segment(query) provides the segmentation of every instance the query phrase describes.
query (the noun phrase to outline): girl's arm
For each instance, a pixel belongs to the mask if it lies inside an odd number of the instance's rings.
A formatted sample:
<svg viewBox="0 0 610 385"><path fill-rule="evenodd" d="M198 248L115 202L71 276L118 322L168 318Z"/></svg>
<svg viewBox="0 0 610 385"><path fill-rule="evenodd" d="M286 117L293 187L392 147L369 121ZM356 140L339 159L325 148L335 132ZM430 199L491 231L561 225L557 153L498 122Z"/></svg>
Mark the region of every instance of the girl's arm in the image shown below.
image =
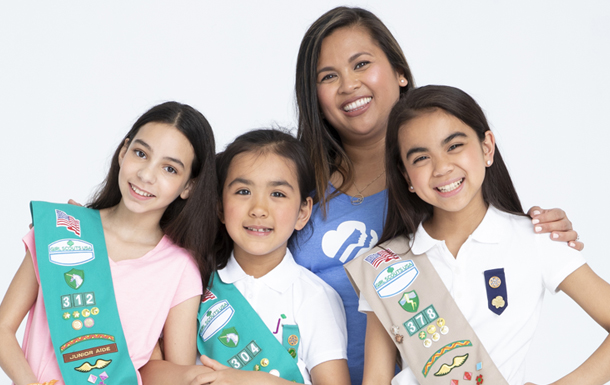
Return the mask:
<svg viewBox="0 0 610 385"><path fill-rule="evenodd" d="M196 356L197 348L196 344L197 328L197 313L201 299L200 295L184 301L170 309L163 331L163 344L165 360L180 365L193 365L196 361Z"/></svg>
<svg viewBox="0 0 610 385"><path fill-rule="evenodd" d="M255 385L286 385L293 384L293 382L275 376L265 372L255 371L247 371L235 369L225 366L206 356L201 356L202 363L207 367L213 369L213 372L208 373L197 376L189 385L201 385L205 384L224 385L234 384ZM327 361L317 365L310 371L313 385L350 385L349 374L346 359Z"/></svg>
<svg viewBox="0 0 610 385"><path fill-rule="evenodd" d="M200 296L195 296L171 308L164 327L164 355L161 350L159 344L157 344L148 363L139 369L144 384L148 385L177 384L189 384L198 375L211 370L202 366L194 365L197 352L196 342L197 328L197 313L200 300Z"/></svg>
<svg viewBox="0 0 610 385"><path fill-rule="evenodd" d="M377 317L374 312L367 312L367 322L365 342L365 357L364 364L363 385L390 384L395 372L396 355L397 349L392 340Z"/></svg>
<svg viewBox="0 0 610 385"><path fill-rule="evenodd" d="M28 363L20 346L16 338L16 333L18 328L33 304L36 300L39 286L36 277L31 256L28 250L23 261L11 283L5 296L0 306L0 347L0 365L4 371L16 385L24 385L39 382ZM53 379L40 379L43 381L49 381Z"/></svg>
<svg viewBox="0 0 610 385"><path fill-rule="evenodd" d="M584 249L584 243L578 241L578 233L572 229L572 224L567 217L564 211L560 209L553 209L545 210L535 205L534 207L530 208L527 214L532 218L532 222L536 233L551 233L551 239L555 241L568 242L568 245L573 248L580 251Z"/></svg>
<svg viewBox="0 0 610 385"><path fill-rule="evenodd" d="M559 285L559 289L565 292L603 328L610 332L610 306L606 306L610 301L610 285L593 272L586 263L571 274ZM610 381L610 340L607 336L601 345L585 362L572 372L551 385L563 385L574 384L583 385L604 384Z"/></svg>

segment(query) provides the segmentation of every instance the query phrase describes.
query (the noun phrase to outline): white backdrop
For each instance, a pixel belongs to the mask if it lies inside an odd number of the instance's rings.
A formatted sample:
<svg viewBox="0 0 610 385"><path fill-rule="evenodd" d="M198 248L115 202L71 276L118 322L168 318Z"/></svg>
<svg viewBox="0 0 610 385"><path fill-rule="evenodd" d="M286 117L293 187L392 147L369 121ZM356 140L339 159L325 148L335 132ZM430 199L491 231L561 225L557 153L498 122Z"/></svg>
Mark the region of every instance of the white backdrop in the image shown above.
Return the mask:
<svg viewBox="0 0 610 385"><path fill-rule="evenodd" d="M154 104L175 99L200 109L213 126L219 151L237 135L251 128L273 125L295 127L294 71L300 39L313 20L340 2L312 0L296 3L284 1L112 1L61 1L45 2L7 1L0 3L0 115L3 119L0 152L6 161L0 190L4 220L0 221L3 248L0 292L3 296L25 253L21 241L30 221L28 205L29 200L66 201L69 197L86 203L94 187L103 180L112 151L137 117ZM402 45L418 85L443 84L461 87L483 106L525 206L561 207L566 210L586 245L585 254L591 266L604 278L610 281L610 255L604 251L603 240L608 236L610 208L607 204L609 124L607 114L610 103L610 3L604 0L562 1L461 1L443 0L403 1L354 1L348 4L368 8L383 20ZM529 357L528 380L544 384L576 368L608 335L565 295L548 296L537 335ZM1 372L0 384L11 382Z"/></svg>

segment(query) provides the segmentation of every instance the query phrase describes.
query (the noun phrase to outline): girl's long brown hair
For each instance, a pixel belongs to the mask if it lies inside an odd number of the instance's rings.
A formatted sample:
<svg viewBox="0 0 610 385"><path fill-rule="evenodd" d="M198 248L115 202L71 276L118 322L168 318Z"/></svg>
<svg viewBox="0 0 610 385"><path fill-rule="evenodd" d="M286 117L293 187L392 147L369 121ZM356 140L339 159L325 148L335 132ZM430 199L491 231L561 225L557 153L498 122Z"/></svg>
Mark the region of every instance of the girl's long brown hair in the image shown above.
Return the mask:
<svg viewBox="0 0 610 385"><path fill-rule="evenodd" d="M408 236L415 233L420 223L431 217L433 212L433 206L425 202L416 194L410 193L408 184L403 176L406 172L400 153L400 144L398 138L400 130L406 123L418 116L439 109L459 119L474 130L482 142L486 132L490 130L487 120L482 110L473 98L464 92L454 87L431 85L411 90L397 102L390 114L386 139L386 173L388 189L388 208L385 226L379 244L399 236ZM525 215L506 166L496 146L492 166L486 167L482 190L484 201L500 210L517 215Z"/></svg>
<svg viewBox="0 0 610 385"><path fill-rule="evenodd" d="M178 129L189 141L193 147L195 156L191 166L190 176L194 183L189 198L185 200L179 197L167 207L160 221L161 229L175 244L188 250L197 262L205 289L215 266L213 247L217 227L216 206L217 199L215 163L215 145L213 132L208 122L200 112L190 106L176 102L166 102L150 109L137 120L118 146L112 158L110 169L105 180L86 207L99 210L116 206L121 201L121 194L118 183L119 167L119 154L126 140L131 142L141 127L150 122L166 123Z"/></svg>

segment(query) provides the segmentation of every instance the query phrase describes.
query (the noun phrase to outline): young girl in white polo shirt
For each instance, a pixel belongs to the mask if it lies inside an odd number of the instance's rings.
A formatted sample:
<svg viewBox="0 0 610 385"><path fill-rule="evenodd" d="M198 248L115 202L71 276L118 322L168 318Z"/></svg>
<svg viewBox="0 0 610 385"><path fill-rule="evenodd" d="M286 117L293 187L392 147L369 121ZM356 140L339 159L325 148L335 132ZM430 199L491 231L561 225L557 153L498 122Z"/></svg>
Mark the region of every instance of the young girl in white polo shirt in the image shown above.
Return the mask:
<svg viewBox="0 0 610 385"><path fill-rule="evenodd" d="M312 210L311 192L314 188L313 168L302 144L289 134L276 130L255 130L240 136L217 156L218 189L221 200L218 215L222 224L216 241L216 263L218 270L212 277L208 289L203 296L199 311L197 344L203 366L194 366L173 372L172 365L151 361L143 373L146 383L185 383L189 384L230 383L288 384L293 383L334 384L349 385L349 375L346 359L347 336L344 311L340 297L330 286L308 270L296 264L286 245L293 232L306 226Z"/></svg>
<svg viewBox="0 0 610 385"><path fill-rule="evenodd" d="M482 110L470 96L453 87L427 86L411 91L396 104L390 116L386 144L386 163L389 197L388 216L379 246L345 266L360 298L360 311L367 313L364 384L501 384L522 385L525 380L525 360L539 317L545 289L551 292L564 291L604 328L610 331L610 307L598 305L610 302L610 286L592 271L579 252L531 231L531 222L524 214L518 197ZM582 365L554 384L603 384L610 380L610 338L606 340ZM401 355L402 371L394 377L394 366L397 348Z"/></svg>

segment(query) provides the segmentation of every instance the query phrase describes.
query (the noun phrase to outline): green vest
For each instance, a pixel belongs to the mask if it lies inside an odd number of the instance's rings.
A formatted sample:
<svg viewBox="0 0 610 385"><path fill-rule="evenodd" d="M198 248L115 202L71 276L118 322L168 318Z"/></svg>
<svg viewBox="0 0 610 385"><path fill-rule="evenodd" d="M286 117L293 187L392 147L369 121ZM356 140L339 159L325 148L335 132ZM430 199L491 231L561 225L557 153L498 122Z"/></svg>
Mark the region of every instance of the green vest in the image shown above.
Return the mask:
<svg viewBox="0 0 610 385"><path fill-rule="evenodd" d="M57 361L66 385L77 385L90 383L103 384L106 379L108 384L137 384L137 376L127 348L117 307L102 225L98 211L73 205L42 202L31 202L31 210L36 233L35 240L39 275L51 338Z"/></svg>
<svg viewBox="0 0 610 385"><path fill-rule="evenodd" d="M303 378L297 365L298 359L297 355L300 338L299 330L297 325L283 325L283 344L280 344L260 318L256 312L233 284L224 284L216 272L213 277L213 284L204 295L198 314L198 335L197 344L200 353L237 369L260 371L265 371L290 381L303 383Z"/></svg>

